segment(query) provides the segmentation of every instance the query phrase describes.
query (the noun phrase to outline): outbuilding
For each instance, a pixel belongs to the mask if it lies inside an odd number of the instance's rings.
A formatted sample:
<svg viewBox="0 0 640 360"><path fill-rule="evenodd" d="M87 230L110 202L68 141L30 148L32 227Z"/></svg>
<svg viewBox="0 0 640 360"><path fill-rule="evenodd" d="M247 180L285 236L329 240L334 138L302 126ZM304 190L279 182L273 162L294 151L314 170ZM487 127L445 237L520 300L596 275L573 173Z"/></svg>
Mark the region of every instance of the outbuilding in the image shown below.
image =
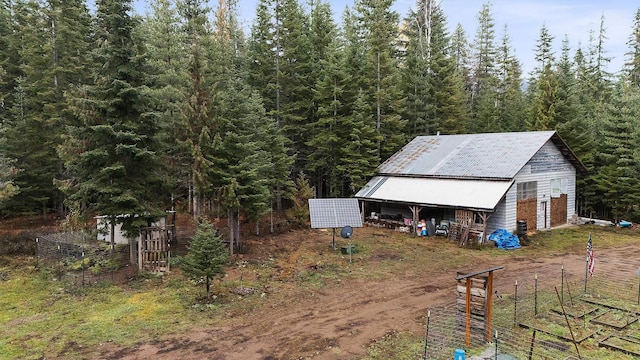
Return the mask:
<svg viewBox="0 0 640 360"><path fill-rule="evenodd" d="M549 228L565 224L576 214L576 174L586 172L586 168L559 135L554 131L520 132L418 136L380 165L375 176L354 196L361 201L363 217L368 221L391 219L401 224L419 224L421 219L426 219L434 227L442 222L461 224L477 232L481 238L498 229L517 230L523 223L528 230Z"/></svg>

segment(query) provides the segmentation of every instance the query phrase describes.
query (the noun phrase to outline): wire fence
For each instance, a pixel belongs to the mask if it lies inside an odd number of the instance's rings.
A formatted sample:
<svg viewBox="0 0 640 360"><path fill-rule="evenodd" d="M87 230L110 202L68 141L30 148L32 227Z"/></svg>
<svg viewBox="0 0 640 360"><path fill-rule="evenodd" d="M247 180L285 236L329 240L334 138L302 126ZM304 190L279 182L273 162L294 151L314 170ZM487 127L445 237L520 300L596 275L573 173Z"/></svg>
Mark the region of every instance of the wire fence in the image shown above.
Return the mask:
<svg viewBox="0 0 640 360"><path fill-rule="evenodd" d="M112 250L110 244L96 240L94 236L82 231L73 232L57 233L41 235L36 238L36 266L40 269L44 269L52 271L55 278L61 281L65 281L76 286L85 286L107 281L117 284L122 284L137 276L138 272L138 266L130 262L130 246L126 244L117 244Z"/></svg>
<svg viewBox="0 0 640 360"><path fill-rule="evenodd" d="M110 243L96 240L95 233L84 231L39 234L35 241L36 265L38 269L51 271L57 280L65 281L73 285L82 287L107 281L116 284L124 284L137 276L139 272L139 267L137 263L136 249L131 249L129 244L116 244L112 252ZM187 252L187 247L195 231L191 228L176 228L174 236L171 240L171 249L172 255L181 255Z"/></svg>
<svg viewBox="0 0 640 360"><path fill-rule="evenodd" d="M503 294L487 294L493 298L491 325L476 326L484 320L473 315L468 338L466 312L452 301L450 306L430 308L426 319L425 348L423 359L462 359L460 353L464 351L466 360L554 359L640 359L640 283L637 272L628 266L599 276L587 277L583 274L570 274L561 269L557 276L541 278L536 275L514 281L512 289Z"/></svg>

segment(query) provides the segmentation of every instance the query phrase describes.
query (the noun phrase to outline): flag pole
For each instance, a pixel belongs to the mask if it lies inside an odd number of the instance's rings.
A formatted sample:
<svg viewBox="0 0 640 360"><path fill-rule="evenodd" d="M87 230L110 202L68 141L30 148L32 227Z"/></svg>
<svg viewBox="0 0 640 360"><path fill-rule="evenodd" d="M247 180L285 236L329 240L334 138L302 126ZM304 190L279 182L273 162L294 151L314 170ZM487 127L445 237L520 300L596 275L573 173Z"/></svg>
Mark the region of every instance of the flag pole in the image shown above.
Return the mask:
<svg viewBox="0 0 640 360"><path fill-rule="evenodd" d="M585 269L584 288L584 292L586 295L587 291L587 285L589 270L592 248L592 238L591 233L590 231L589 236L586 258L585 263Z"/></svg>
<svg viewBox="0 0 640 360"><path fill-rule="evenodd" d="M584 283L584 294L588 293L587 292L588 271L589 263L589 255L587 255L586 258L585 272Z"/></svg>

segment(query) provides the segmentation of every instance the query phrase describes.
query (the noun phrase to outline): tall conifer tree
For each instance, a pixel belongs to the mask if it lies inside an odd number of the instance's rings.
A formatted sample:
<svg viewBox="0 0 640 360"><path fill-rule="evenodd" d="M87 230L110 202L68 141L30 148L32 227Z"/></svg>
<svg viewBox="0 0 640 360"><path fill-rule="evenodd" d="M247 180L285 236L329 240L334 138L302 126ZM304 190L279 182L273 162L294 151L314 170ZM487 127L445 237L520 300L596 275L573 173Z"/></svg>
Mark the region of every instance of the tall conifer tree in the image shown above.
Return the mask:
<svg viewBox="0 0 640 360"><path fill-rule="evenodd" d="M361 0L356 3L359 24L366 44L366 66L367 82L366 86L370 89L372 109L376 120L376 129L380 134L379 153L382 160L390 156L405 144L404 129L407 122L400 117L400 111L403 107L401 94L398 89L399 74L397 64L397 51L398 25L399 17L397 13L391 9L392 1L388 0Z"/></svg>
<svg viewBox="0 0 640 360"><path fill-rule="evenodd" d="M552 48L552 43L554 39L544 24L540 32L540 36L537 42L535 58L537 65L532 74L530 88L530 100L531 108L530 113L529 128L532 130L546 130L555 129L557 113L556 114L557 101L558 81L555 69L555 57Z"/></svg>
<svg viewBox="0 0 640 360"><path fill-rule="evenodd" d="M186 33L180 29L180 17L173 1L167 0L156 0L150 4L152 12L138 29L146 40L147 57L149 66L149 72L147 76L147 83L150 89L152 110L157 113L159 123L161 127L160 136L163 147L163 161L168 165L171 175L174 198L188 198L192 181L190 168L191 162L191 151L186 145L185 119L186 111L184 106L190 83L190 75L188 71L188 57L184 55L188 48L186 40Z"/></svg>
<svg viewBox="0 0 640 360"><path fill-rule="evenodd" d="M100 214L107 216L111 224L122 223L125 230L135 232L138 226L146 223L146 217L163 214L167 204L163 167L158 155L158 125L156 117L149 110L149 99L146 86L146 64L138 42L133 36L133 32L139 21L131 16L130 1L100 0L97 4L95 35L96 41L91 60L102 65L92 69L94 84L81 88L72 100L78 123L70 127L62 152L67 168L69 180L64 183L71 200ZM112 243L114 231L111 227Z"/></svg>
<svg viewBox="0 0 640 360"><path fill-rule="evenodd" d="M487 4L483 4L482 8L477 17L479 25L473 42L472 73L470 77L468 87L471 93L471 104L472 114L471 121L467 129L471 132L486 132L497 131L498 124L497 91L498 80L496 74L496 51L494 22L491 5Z"/></svg>
<svg viewBox="0 0 640 360"><path fill-rule="evenodd" d="M522 73L520 63L513 53L509 36L507 26L505 25L501 43L498 49L497 59L498 67L498 71L497 75L499 80L498 87L499 119L497 131L523 131L526 127L526 100L522 88L522 81L521 77Z"/></svg>

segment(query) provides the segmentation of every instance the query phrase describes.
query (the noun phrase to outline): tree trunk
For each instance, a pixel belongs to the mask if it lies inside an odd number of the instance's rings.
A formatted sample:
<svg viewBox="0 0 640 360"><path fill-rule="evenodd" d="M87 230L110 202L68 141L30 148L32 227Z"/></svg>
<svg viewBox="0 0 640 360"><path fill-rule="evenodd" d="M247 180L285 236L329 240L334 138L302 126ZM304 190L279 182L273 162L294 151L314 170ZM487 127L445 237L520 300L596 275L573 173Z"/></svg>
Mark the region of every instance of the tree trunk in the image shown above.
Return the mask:
<svg viewBox="0 0 640 360"><path fill-rule="evenodd" d="M115 242L115 218L110 218L110 232L111 254L115 253L114 252Z"/></svg>
<svg viewBox="0 0 640 360"><path fill-rule="evenodd" d="M282 211L282 196L280 192L281 192L282 187L279 185L277 188L276 204L276 208L278 211Z"/></svg>
<svg viewBox="0 0 640 360"><path fill-rule="evenodd" d="M227 211L227 217L228 225L230 232L229 236L230 248L230 255L233 256L234 252L234 236L235 238L234 230L233 211L229 208Z"/></svg>
<svg viewBox="0 0 640 360"><path fill-rule="evenodd" d="M270 233L273 234L274 232L274 227L273 210L273 203L271 203L270 212Z"/></svg>
<svg viewBox="0 0 640 360"><path fill-rule="evenodd" d="M240 215L239 217L240 212L239 209L238 209L235 215L236 217L236 234L235 232L236 238L236 242L238 246L238 250L240 253L241 247L241 240L240 221Z"/></svg>

